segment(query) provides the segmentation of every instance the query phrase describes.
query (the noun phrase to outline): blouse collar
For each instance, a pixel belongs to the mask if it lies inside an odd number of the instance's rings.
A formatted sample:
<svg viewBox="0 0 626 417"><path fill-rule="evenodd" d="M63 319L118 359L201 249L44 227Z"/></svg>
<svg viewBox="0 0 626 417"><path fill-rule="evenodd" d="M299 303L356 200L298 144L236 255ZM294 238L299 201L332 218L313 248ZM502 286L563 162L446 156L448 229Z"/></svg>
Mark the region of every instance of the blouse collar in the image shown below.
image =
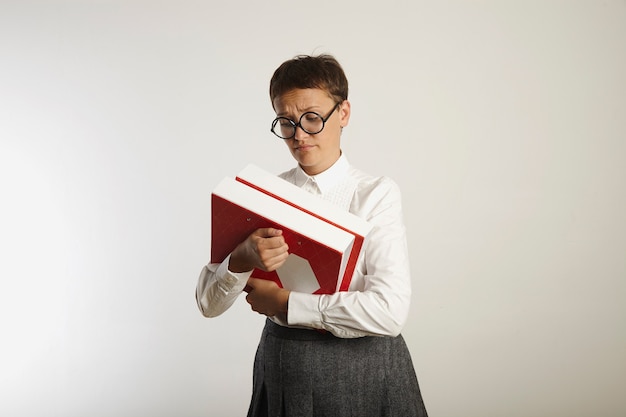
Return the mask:
<svg viewBox="0 0 626 417"><path fill-rule="evenodd" d="M296 169L295 182L297 186L302 187L309 181L315 183L323 195L325 193L340 182L346 175L349 169L350 165L347 159L342 152L338 160L330 167L324 171L316 175L312 176L308 175L299 165Z"/></svg>

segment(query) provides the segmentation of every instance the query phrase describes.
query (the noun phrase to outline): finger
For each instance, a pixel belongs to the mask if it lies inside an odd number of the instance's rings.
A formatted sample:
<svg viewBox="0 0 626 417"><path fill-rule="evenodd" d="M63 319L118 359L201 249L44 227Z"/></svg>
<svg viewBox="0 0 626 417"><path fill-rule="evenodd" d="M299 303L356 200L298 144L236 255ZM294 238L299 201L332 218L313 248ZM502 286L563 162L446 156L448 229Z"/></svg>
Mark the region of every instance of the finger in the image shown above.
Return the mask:
<svg viewBox="0 0 626 417"><path fill-rule="evenodd" d="M246 287L250 288L250 290L253 290L257 285L257 284L260 280L259 278L255 278L251 277L249 278L248 278ZM245 297L247 298L251 295L249 295Z"/></svg>
<svg viewBox="0 0 626 417"><path fill-rule="evenodd" d="M263 269L268 272L270 272L276 270L282 266L286 261L289 255L287 252L283 254L261 262L263 262Z"/></svg>
<svg viewBox="0 0 626 417"><path fill-rule="evenodd" d="M260 239L256 244L256 251L260 258L267 259L272 257L281 255L289 250L289 246L284 241L281 236L280 238L264 239Z"/></svg>
<svg viewBox="0 0 626 417"><path fill-rule="evenodd" d="M247 282L248 285L252 287L252 289L261 289L271 287L276 287L277 283L274 281L270 279L256 278L250 277Z"/></svg>
<svg viewBox="0 0 626 417"><path fill-rule="evenodd" d="M289 253L287 249L283 247L276 249L268 249L264 250L259 253L259 260L263 265L266 269L271 267L276 268L286 260L289 255Z"/></svg>
<svg viewBox="0 0 626 417"><path fill-rule="evenodd" d="M261 228L256 230L255 233L258 237L268 238L282 235L282 230L274 228L268 227L270 228Z"/></svg>
<svg viewBox="0 0 626 417"><path fill-rule="evenodd" d="M288 250L288 247L282 236L272 237L267 238L258 237L252 242L254 249L259 258L265 258L274 256Z"/></svg>

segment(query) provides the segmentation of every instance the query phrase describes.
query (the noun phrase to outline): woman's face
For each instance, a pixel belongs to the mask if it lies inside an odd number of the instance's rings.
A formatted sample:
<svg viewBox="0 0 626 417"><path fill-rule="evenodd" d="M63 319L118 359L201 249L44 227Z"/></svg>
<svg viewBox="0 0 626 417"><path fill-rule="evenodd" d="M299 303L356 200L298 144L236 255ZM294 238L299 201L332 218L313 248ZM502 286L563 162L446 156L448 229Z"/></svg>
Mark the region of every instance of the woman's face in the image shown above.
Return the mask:
<svg viewBox="0 0 626 417"><path fill-rule="evenodd" d="M324 118L328 116L322 131L316 134L308 134L298 126L294 137L285 141L291 153L305 172L310 175L316 175L327 169L335 163L341 154L340 145L341 128L348 125L350 113L350 104L347 100L340 103L333 112L334 106L338 104L326 91L318 89L294 89L276 98L273 103L277 116L289 118L296 123L300 120L301 115L306 112L316 112Z"/></svg>

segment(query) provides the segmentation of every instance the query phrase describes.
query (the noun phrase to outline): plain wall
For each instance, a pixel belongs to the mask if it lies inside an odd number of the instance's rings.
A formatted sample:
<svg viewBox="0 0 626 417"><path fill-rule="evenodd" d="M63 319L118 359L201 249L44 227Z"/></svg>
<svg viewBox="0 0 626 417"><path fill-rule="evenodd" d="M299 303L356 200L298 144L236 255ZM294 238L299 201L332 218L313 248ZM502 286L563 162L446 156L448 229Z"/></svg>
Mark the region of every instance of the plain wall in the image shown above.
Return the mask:
<svg viewBox="0 0 626 417"><path fill-rule="evenodd" d="M210 191L224 175L233 175L250 161L277 174L295 164L284 145L268 131L273 114L268 97L268 81L275 67L296 54L329 52L341 61L350 81L353 116L343 135L343 149L354 165L373 174L390 176L402 186L412 265L413 301L410 320L404 331L431 417L625 416L626 408L626 1L613 1L342 2L226 1L0 1L0 416L243 416L249 402L253 356L264 320L241 299L220 318L204 319L194 303L196 278L209 255Z"/></svg>

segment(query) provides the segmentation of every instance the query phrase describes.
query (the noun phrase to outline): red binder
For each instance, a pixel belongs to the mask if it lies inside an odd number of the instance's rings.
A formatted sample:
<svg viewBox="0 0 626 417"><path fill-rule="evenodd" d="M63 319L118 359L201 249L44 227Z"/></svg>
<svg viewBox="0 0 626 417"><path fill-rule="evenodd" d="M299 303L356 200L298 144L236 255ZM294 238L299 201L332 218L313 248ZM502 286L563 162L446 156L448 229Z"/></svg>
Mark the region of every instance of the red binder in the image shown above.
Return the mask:
<svg viewBox="0 0 626 417"><path fill-rule="evenodd" d="M266 272L254 269L253 276L275 281L279 286L296 291L324 294L347 290L360 252L371 227L369 223L253 165L249 165L237 175L236 179L224 178L212 192L212 231L211 262L222 262L242 240L255 230L262 227L274 227L283 230L283 235L289 247L290 256L283 266L276 271Z"/></svg>

